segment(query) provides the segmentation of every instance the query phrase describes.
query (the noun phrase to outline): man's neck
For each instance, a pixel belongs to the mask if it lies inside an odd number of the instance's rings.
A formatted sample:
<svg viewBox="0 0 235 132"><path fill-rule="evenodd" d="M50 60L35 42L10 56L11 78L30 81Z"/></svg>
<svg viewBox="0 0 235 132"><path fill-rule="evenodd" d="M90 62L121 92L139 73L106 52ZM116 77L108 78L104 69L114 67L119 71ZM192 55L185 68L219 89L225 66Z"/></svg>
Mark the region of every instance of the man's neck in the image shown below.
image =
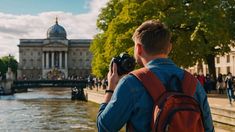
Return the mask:
<svg viewBox="0 0 235 132"><path fill-rule="evenodd" d="M163 58L167 59L168 57L168 55L164 54L157 54L159 55L149 56L147 57L142 59L143 64L145 67L148 63L149 62L153 60Z"/></svg>

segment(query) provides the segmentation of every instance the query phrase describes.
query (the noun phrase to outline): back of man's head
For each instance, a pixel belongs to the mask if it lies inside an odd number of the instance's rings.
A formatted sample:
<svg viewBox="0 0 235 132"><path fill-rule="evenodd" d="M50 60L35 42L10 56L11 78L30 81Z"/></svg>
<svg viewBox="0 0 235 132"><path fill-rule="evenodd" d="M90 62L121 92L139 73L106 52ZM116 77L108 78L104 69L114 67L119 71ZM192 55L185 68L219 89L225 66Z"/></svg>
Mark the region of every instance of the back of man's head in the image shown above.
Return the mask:
<svg viewBox="0 0 235 132"><path fill-rule="evenodd" d="M150 55L163 54L168 54L168 48L170 44L171 34L167 27L162 23L158 20L150 20L145 22L137 28L132 38L133 38L133 40L143 45L144 50Z"/></svg>

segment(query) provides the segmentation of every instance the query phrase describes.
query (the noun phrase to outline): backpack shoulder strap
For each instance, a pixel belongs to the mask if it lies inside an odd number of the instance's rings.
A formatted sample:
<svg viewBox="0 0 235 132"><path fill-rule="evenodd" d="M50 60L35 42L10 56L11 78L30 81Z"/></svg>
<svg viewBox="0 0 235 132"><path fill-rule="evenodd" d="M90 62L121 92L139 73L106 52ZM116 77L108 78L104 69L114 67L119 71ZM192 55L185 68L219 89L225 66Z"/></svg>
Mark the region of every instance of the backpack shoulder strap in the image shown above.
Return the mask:
<svg viewBox="0 0 235 132"><path fill-rule="evenodd" d="M143 84L145 88L151 96L155 103L161 95L166 91L164 86L161 82L156 75L147 68L144 67L144 68L139 69L131 72L130 74L132 74Z"/></svg>
<svg viewBox="0 0 235 132"><path fill-rule="evenodd" d="M184 70L184 77L182 83L182 89L185 94L189 96L193 96L196 90L197 82L198 82L196 78L191 74L188 72Z"/></svg>

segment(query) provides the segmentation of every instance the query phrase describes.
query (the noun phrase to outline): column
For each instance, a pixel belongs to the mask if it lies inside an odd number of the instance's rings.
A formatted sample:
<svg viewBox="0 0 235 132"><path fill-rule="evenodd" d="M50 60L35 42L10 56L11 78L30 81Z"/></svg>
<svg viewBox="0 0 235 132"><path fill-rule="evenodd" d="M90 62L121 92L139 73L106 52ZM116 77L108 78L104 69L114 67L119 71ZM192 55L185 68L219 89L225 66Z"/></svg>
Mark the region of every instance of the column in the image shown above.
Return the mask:
<svg viewBox="0 0 235 132"><path fill-rule="evenodd" d="M62 69L62 52L59 52L59 68Z"/></svg>
<svg viewBox="0 0 235 132"><path fill-rule="evenodd" d="M65 69L67 69L67 52L65 52Z"/></svg>
<svg viewBox="0 0 235 132"><path fill-rule="evenodd" d="M52 57L51 61L53 62L51 62L52 66L51 64L52 67L50 68L54 68L54 52L52 52Z"/></svg>
<svg viewBox="0 0 235 132"><path fill-rule="evenodd" d="M46 69L49 69L49 52L46 52Z"/></svg>
<svg viewBox="0 0 235 132"><path fill-rule="evenodd" d="M44 62L44 55L45 57L44 52L42 52L42 69L46 68L45 67Z"/></svg>

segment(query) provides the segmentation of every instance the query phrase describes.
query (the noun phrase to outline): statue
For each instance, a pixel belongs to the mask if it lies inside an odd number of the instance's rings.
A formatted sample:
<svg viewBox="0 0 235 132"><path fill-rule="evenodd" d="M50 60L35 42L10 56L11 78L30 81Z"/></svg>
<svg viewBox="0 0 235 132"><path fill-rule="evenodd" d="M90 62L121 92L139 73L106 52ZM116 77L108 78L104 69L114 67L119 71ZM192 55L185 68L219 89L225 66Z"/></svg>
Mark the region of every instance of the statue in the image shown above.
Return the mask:
<svg viewBox="0 0 235 132"><path fill-rule="evenodd" d="M8 67L8 70L6 74L6 80L13 80L14 79L14 75L10 67Z"/></svg>

